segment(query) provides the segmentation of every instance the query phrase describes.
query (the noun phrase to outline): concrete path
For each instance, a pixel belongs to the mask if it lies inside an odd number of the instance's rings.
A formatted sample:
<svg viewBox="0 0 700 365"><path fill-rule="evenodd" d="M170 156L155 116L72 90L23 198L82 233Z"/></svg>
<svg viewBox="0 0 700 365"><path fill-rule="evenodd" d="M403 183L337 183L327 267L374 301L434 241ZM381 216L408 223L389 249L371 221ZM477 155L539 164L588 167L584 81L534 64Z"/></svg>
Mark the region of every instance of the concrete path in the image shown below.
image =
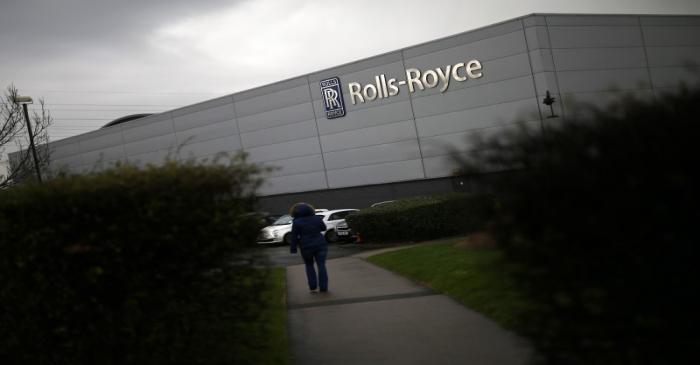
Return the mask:
<svg viewBox="0 0 700 365"><path fill-rule="evenodd" d="M293 364L461 364L526 364L530 353L526 344L485 317L465 307L448 297L439 295L424 287L369 263L360 257L346 257L328 261L329 281L329 292L311 294L308 289L303 265L287 266L287 293L290 351Z"/></svg>
<svg viewBox="0 0 700 365"><path fill-rule="evenodd" d="M259 252L266 256L270 264L274 266L283 266L298 265L303 261L299 255L290 255L289 246L283 245L279 245L275 246L265 246L259 247ZM357 254L363 252L361 247L354 244L330 244L328 247L328 259L333 259Z"/></svg>

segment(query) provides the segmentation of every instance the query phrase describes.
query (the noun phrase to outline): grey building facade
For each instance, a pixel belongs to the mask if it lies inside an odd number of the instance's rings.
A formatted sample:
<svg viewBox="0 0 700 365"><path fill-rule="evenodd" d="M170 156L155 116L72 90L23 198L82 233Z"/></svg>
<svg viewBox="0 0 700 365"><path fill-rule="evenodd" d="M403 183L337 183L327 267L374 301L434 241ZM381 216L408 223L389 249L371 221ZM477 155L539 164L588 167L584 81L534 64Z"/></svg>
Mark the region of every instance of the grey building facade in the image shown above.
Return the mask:
<svg viewBox="0 0 700 365"><path fill-rule="evenodd" d="M161 163L167 158L210 160L218 153L248 152L250 162L280 167L270 174L260 192L262 209L282 212L292 203L303 199L325 208L361 208L372 202L411 195L452 191L459 185L452 178L455 165L450 154L454 150L464 154L472 148L468 138L472 133L494 134L519 122L544 129L551 123L563 123L567 113L567 99L602 105L616 97L615 89L652 99L684 82L697 82L700 59L700 16L568 15L534 14L471 31L188 106L51 143L52 167L81 173L122 161L143 165ZM343 116L327 119L328 102L338 101L321 90L321 81L337 77L344 103ZM557 118L547 118L551 110L541 102L548 90L557 100L553 107Z"/></svg>

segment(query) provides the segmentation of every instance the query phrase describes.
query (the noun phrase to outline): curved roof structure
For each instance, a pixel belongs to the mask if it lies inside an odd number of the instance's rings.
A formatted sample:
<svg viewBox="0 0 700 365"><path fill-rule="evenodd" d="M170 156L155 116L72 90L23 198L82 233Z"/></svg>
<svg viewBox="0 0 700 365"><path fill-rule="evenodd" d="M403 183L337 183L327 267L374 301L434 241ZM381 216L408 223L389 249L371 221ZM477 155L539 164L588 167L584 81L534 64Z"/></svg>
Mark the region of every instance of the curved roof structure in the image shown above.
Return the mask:
<svg viewBox="0 0 700 365"><path fill-rule="evenodd" d="M154 113L142 113L138 114L133 114L118 118L108 123L101 127L101 129L104 128L123 123L137 119L143 118L151 115Z"/></svg>

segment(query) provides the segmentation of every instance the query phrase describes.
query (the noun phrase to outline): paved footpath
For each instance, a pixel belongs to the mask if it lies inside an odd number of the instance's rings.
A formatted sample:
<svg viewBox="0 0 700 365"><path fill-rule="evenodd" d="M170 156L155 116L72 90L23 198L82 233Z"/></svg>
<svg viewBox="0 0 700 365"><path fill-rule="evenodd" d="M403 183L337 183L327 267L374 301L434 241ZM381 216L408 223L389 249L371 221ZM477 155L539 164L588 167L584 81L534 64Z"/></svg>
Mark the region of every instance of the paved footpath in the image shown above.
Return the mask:
<svg viewBox="0 0 700 365"><path fill-rule="evenodd" d="M329 292L311 294L308 289L303 265L287 266L287 293L290 351L293 364L429 364L433 365L450 364L492 364L503 365L527 363L530 351L524 342L485 317L465 307L447 296L441 295L370 263L359 257L346 257L327 261L329 280Z"/></svg>

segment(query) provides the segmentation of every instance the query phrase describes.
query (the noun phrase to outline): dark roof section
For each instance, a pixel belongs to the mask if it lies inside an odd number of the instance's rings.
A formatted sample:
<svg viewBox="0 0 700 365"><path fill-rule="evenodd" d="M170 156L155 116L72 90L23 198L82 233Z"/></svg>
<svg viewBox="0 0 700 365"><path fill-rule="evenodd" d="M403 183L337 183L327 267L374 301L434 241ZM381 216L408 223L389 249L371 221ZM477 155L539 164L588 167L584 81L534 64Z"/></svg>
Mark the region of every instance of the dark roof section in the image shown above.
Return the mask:
<svg viewBox="0 0 700 365"><path fill-rule="evenodd" d="M143 118L154 114L152 113L141 113L139 114L134 114L121 117L110 122L101 127L100 129L108 127L127 122L137 119Z"/></svg>

